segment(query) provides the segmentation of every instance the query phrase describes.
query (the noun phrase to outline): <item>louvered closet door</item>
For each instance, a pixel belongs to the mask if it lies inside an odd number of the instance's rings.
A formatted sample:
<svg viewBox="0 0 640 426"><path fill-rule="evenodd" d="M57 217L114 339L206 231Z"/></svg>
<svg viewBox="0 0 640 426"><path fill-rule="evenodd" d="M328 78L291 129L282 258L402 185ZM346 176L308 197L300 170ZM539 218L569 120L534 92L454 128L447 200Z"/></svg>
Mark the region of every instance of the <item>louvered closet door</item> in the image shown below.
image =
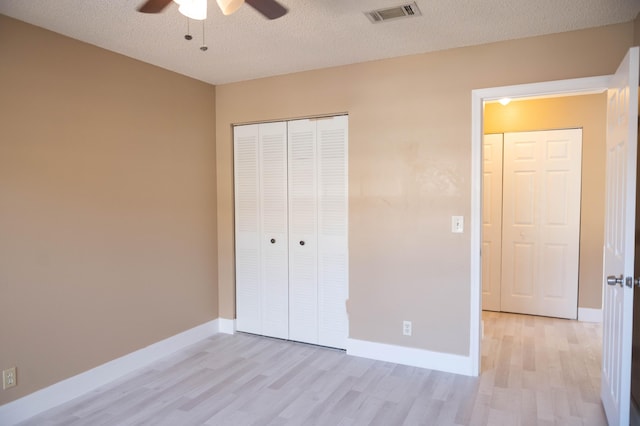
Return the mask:
<svg viewBox="0 0 640 426"><path fill-rule="evenodd" d="M348 321L345 304L348 297L348 189L347 151L348 145L348 116L339 116L328 119L317 120L318 216L318 344L345 349L348 335Z"/></svg>
<svg viewBox="0 0 640 426"><path fill-rule="evenodd" d="M288 176L289 198L289 324L290 340L318 344L318 305L317 272L317 189L316 172L317 168L316 153L316 122L308 120L296 120L288 123Z"/></svg>
<svg viewBox="0 0 640 426"><path fill-rule="evenodd" d="M347 116L333 118L240 126L234 129L235 204L236 210L236 266L237 330L345 349L348 332L348 321L345 304L348 297L348 275Z"/></svg>
<svg viewBox="0 0 640 426"><path fill-rule="evenodd" d="M287 162L286 123L269 123L234 127L234 158L236 222L236 268L237 330L288 339L288 291L287 206Z"/></svg>
<svg viewBox="0 0 640 426"><path fill-rule="evenodd" d="M262 334L262 308L261 295L262 291L261 274L261 243L259 201L259 157L258 153L259 125L250 125L234 127L234 158L235 226L236 275L236 326L239 331Z"/></svg>
<svg viewBox="0 0 640 426"><path fill-rule="evenodd" d="M289 334L288 325L288 267L287 174L287 124L283 122L260 124L260 215L262 255L261 271L262 275L262 322L264 335L281 338L288 338Z"/></svg>

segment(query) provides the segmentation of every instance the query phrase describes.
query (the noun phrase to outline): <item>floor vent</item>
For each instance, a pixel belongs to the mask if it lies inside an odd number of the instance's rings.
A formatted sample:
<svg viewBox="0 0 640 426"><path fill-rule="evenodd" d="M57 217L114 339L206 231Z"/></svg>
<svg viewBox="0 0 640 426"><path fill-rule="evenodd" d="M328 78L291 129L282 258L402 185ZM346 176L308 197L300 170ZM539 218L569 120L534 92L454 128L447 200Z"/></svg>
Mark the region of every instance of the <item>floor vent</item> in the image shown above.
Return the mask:
<svg viewBox="0 0 640 426"><path fill-rule="evenodd" d="M365 12L365 14L372 23L378 23L403 18L407 18L422 15L416 3L411 3L394 7L381 9Z"/></svg>

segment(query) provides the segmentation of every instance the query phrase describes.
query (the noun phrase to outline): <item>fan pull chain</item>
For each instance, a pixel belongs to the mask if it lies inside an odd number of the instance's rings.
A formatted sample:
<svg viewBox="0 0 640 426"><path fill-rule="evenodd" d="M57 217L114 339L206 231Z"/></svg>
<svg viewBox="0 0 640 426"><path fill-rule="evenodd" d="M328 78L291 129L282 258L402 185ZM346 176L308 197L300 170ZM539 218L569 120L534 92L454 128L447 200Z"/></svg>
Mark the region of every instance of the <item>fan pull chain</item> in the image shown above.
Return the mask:
<svg viewBox="0 0 640 426"><path fill-rule="evenodd" d="M200 48L201 52L202 50L203 52L208 50L208 48L205 43L205 20L202 20L202 45Z"/></svg>
<svg viewBox="0 0 640 426"><path fill-rule="evenodd" d="M187 40L192 40L193 37L192 36L190 33L190 20L187 16L187 31L184 37Z"/></svg>

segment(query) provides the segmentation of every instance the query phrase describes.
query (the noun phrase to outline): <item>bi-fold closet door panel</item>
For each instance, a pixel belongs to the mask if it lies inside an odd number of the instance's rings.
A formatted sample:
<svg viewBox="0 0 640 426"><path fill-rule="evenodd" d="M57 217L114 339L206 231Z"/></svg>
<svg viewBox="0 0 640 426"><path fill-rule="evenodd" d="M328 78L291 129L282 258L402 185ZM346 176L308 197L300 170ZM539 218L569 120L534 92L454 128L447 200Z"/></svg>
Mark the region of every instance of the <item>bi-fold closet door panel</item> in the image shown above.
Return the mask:
<svg viewBox="0 0 640 426"><path fill-rule="evenodd" d="M305 342L340 348L345 348L348 332L348 321L345 304L348 297L348 168L348 120L347 115L313 120L297 120L289 122L289 275L290 339Z"/></svg>
<svg viewBox="0 0 640 426"><path fill-rule="evenodd" d="M348 321L345 303L348 298L348 116L339 116L331 119L317 120L318 200L318 338L318 344L332 347L345 348L348 334Z"/></svg>
<svg viewBox="0 0 640 426"><path fill-rule="evenodd" d="M317 191L317 142L316 121L306 120L296 120L288 123L289 158L289 247L289 323L290 339L303 342L318 343L318 282L317 259L318 251L317 226L318 222Z"/></svg>
<svg viewBox="0 0 640 426"><path fill-rule="evenodd" d="M234 134L235 205L237 330L281 338L288 338L288 285L287 152L286 123L269 123L235 127Z"/></svg>
<svg viewBox="0 0 640 426"><path fill-rule="evenodd" d="M345 348L348 332L348 321L345 304L348 297L348 199L347 185L348 118L343 116L328 118L234 127L236 211L236 256L237 330L334 347Z"/></svg>

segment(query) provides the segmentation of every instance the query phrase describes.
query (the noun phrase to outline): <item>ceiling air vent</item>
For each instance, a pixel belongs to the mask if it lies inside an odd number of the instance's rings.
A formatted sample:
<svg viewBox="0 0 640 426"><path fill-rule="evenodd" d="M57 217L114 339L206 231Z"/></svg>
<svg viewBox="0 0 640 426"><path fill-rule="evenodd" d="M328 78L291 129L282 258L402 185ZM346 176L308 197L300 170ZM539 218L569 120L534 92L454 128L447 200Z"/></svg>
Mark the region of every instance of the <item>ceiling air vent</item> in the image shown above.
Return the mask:
<svg viewBox="0 0 640 426"><path fill-rule="evenodd" d="M407 18L422 15L416 3L411 3L394 7L375 10L364 13L372 23L377 23L392 20L403 18Z"/></svg>

